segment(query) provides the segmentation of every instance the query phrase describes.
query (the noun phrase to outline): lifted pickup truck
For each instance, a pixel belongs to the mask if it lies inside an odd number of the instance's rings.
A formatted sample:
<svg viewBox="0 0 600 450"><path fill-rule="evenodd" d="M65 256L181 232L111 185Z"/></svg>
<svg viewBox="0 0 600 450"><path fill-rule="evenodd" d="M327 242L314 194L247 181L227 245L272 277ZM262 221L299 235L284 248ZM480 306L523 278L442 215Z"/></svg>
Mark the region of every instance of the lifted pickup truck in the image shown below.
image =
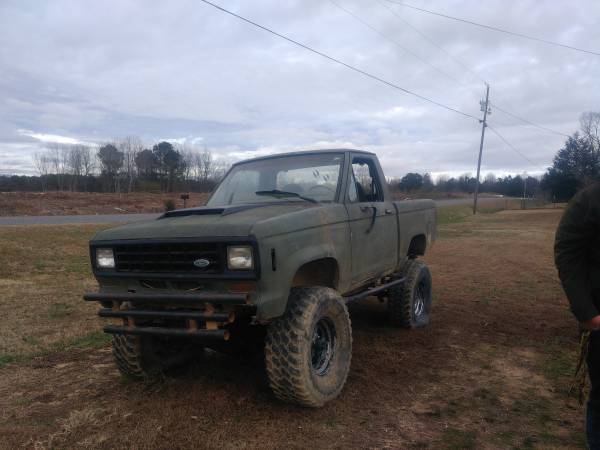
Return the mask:
<svg viewBox="0 0 600 450"><path fill-rule="evenodd" d="M130 224L102 231L90 241L91 262L100 292L84 294L85 300L101 302L100 315L114 322L103 329L113 335L113 352L120 372L131 376L148 378L208 347L222 349L249 341L249 334L262 329L266 367L271 388L279 399L317 408L340 394L349 372L352 350L352 335L347 303L373 295L386 302L391 325L409 328L422 327L429 322L431 303L431 276L427 266L416 257L423 255L435 237L435 205L431 200L392 201L377 156L363 151L340 149L281 154L244 161L233 165L204 207L170 211L154 221Z"/></svg>

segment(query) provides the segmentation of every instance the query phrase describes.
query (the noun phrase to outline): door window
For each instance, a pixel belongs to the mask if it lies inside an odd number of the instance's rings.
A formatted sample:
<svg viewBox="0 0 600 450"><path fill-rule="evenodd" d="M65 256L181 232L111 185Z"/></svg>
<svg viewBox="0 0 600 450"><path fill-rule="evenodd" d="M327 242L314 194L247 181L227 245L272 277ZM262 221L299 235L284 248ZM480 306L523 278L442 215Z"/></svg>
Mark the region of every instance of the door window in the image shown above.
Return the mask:
<svg viewBox="0 0 600 450"><path fill-rule="evenodd" d="M358 195L356 186L356 182L353 171L351 174L351 178L349 183L349 187L348 196L349 201L353 203L358 201Z"/></svg>
<svg viewBox="0 0 600 450"><path fill-rule="evenodd" d="M349 186L348 198L352 202L378 202L383 201L383 194L381 186L373 160L368 158L354 158L352 162L352 171Z"/></svg>

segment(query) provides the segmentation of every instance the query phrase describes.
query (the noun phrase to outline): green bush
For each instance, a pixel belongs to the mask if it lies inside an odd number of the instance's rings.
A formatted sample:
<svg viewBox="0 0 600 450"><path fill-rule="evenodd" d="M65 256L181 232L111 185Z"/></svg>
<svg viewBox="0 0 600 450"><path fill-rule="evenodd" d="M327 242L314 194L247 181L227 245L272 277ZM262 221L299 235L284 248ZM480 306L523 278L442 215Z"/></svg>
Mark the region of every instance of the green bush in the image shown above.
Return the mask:
<svg viewBox="0 0 600 450"><path fill-rule="evenodd" d="M176 209L176 205L174 200L172 199L168 199L164 201L165 212L166 211L171 211Z"/></svg>

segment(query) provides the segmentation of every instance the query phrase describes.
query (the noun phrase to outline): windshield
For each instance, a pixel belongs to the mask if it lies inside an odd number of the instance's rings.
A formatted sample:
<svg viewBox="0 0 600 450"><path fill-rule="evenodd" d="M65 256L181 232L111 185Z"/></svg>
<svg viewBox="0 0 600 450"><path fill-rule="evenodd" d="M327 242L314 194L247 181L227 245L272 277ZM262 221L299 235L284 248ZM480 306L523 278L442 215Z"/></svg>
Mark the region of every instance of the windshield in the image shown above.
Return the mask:
<svg viewBox="0 0 600 450"><path fill-rule="evenodd" d="M305 201L332 202L335 198L343 158L343 154L314 154L279 157L245 163L234 166L217 188L207 204L209 206L220 206L270 202L293 201Z"/></svg>

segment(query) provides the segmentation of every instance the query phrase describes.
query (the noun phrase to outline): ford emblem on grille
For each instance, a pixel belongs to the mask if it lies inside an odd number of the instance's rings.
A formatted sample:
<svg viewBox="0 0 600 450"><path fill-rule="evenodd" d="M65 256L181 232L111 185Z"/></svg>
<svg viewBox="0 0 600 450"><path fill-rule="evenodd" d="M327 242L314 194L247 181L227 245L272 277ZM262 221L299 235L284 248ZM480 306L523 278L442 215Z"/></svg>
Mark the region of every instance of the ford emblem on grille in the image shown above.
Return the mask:
<svg viewBox="0 0 600 450"><path fill-rule="evenodd" d="M210 265L210 261L206 259L200 258L202 259L197 259L193 261L193 265L199 268L204 268Z"/></svg>

